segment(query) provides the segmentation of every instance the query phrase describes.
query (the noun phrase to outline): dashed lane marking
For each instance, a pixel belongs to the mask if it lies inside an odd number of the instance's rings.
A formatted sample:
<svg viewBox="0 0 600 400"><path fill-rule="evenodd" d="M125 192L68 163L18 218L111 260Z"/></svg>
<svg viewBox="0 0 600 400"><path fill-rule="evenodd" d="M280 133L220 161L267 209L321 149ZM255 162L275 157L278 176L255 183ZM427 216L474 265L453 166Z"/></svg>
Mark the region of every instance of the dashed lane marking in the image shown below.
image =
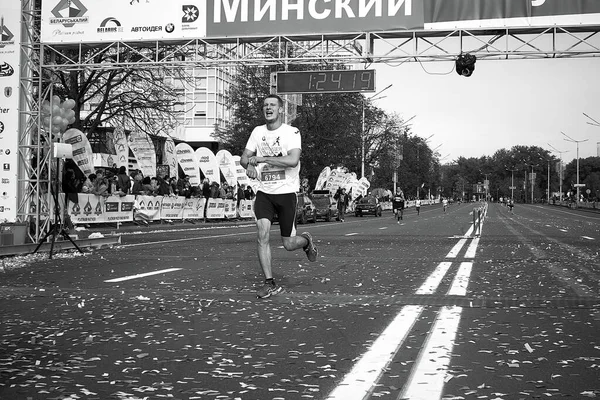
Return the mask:
<svg viewBox="0 0 600 400"><path fill-rule="evenodd" d="M169 268L171 269L167 269L155 271L144 273L122 277L103 281L109 283L114 283L141 278L155 275L167 273L177 271L183 269L181 268Z"/></svg>
<svg viewBox="0 0 600 400"><path fill-rule="evenodd" d="M354 236L359 234L357 233L347 233L349 234L345 234L345 236Z"/></svg>
<svg viewBox="0 0 600 400"><path fill-rule="evenodd" d="M588 236L582 236L583 239L590 240L594 240L596 239Z"/></svg>

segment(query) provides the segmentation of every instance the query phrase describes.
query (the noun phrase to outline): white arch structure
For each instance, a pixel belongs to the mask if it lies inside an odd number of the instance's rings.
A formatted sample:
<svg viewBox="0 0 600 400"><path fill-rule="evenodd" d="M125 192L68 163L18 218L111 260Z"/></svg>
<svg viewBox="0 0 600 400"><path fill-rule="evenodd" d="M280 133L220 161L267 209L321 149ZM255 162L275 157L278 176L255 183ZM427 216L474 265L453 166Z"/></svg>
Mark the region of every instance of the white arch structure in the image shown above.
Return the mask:
<svg viewBox="0 0 600 400"><path fill-rule="evenodd" d="M549 9L549 18L486 19L432 22L417 29L361 29L360 21L345 25L356 30L332 33L283 32L271 34L224 36L146 40L110 40L47 43L42 40L40 29L41 10L36 7L36 0L21 0L21 70L20 85L21 93L19 119L17 221L35 224L35 232L31 233L32 240L39 240L51 223L49 210L44 208L44 196L50 196L45 188L52 182L42 174L46 170L51 177L54 166L49 149L51 138L40 127L40 105L52 95L49 91L42 92L42 87L48 87L48 71L117 68L187 67L191 66L216 67L242 63L250 65L283 65L292 63L321 66L331 63L366 64L377 63L431 62L454 60L460 53L472 53L479 60L544 59L600 56L600 9L580 10L582 15L566 15L561 19L556 16L562 9ZM97 64L88 55L89 51L114 53L114 63ZM324 17L324 6L338 1L306 0L307 7L314 6L314 16ZM531 4L523 5L524 9L537 11L536 7L559 7L556 0L533 0ZM240 9L236 17L229 0L214 0L214 4L227 8L221 14L243 19ZM140 60L133 64L120 60L119 56L123 50L138 53ZM415 7L412 1L374 0L373 4ZM280 49L276 56L268 56L262 50L268 44ZM58 5L67 0L43 0ZM424 0L433 3L444 1L448 4L453 0ZM143 0L136 5L134 0L131 6L144 7ZM86 0L91 3L110 0ZM529 0L521 0L518 4L529 3ZM241 0L242 5L253 0Z"/></svg>

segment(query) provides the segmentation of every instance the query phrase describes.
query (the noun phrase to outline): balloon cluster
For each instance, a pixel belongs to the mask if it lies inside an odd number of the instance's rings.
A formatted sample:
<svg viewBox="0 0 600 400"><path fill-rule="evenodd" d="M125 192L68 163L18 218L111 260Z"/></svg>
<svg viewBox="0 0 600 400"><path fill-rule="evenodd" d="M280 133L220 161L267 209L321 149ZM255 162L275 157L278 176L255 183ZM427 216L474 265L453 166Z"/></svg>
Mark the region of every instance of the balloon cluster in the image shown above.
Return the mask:
<svg viewBox="0 0 600 400"><path fill-rule="evenodd" d="M73 99L67 99L62 103L60 97L54 95L51 100L45 100L42 104L42 108L41 110L43 127L48 131L50 131L54 134L65 132L68 125L75 123L75 112L73 109L76 103Z"/></svg>

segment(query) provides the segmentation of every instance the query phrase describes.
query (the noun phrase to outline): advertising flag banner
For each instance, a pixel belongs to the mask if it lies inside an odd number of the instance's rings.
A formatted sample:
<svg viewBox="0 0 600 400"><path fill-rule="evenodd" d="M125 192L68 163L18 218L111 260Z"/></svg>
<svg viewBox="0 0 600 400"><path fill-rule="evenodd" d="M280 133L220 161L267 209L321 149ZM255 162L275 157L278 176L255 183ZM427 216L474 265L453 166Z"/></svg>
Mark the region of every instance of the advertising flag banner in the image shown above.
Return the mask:
<svg viewBox="0 0 600 400"><path fill-rule="evenodd" d="M0 146L2 158L2 168L0 174L0 220L11 222L16 222L17 215L18 171L19 120L20 78L21 9L21 1L3 1L0 7L0 85L2 86L0 96Z"/></svg>
<svg viewBox="0 0 600 400"><path fill-rule="evenodd" d="M195 153L191 146L186 143L180 143L175 146L175 151L178 165L180 166L184 174L189 176L190 184L193 186L198 186L200 183L200 176L199 171L198 164Z"/></svg>
<svg viewBox="0 0 600 400"><path fill-rule="evenodd" d="M124 128L121 126L115 128L114 132L112 133L116 154L116 161L117 167L124 166L128 171L129 153L129 145L125 133Z"/></svg>
<svg viewBox="0 0 600 400"><path fill-rule="evenodd" d="M216 182L221 184L220 174L220 170L218 162L216 157L211 150L205 147L201 147L196 150L196 157L198 161L198 165L205 177L209 179L210 182Z"/></svg>
<svg viewBox="0 0 600 400"><path fill-rule="evenodd" d="M315 185L315 190L323 190L325 187L327 181L331 173L331 170L329 166L326 166L321 172L319 176Z"/></svg>
<svg viewBox="0 0 600 400"><path fill-rule="evenodd" d="M87 136L79 130L74 128L66 130L63 136L63 141L68 144L72 144L73 154L73 159L81 171L86 177L90 174L94 172L93 153Z"/></svg>
<svg viewBox="0 0 600 400"><path fill-rule="evenodd" d="M132 131L129 136L129 146L133 153L138 163L138 165L144 176L152 177L156 177L156 156L154 144L148 135L144 133L136 131Z"/></svg>
<svg viewBox="0 0 600 400"><path fill-rule="evenodd" d="M370 182L364 177L363 177L358 180L359 185L358 186L358 194L361 195L365 196L367 193L370 186Z"/></svg>
<svg viewBox="0 0 600 400"><path fill-rule="evenodd" d="M236 171L236 167L235 162L231 153L227 150L219 150L216 155L217 163L218 161L219 168L225 179L229 185L235 187L237 183Z"/></svg>
<svg viewBox="0 0 600 400"><path fill-rule="evenodd" d="M234 155L233 158L235 165L235 172L238 184L241 186L250 184L250 178L246 175L246 171L241 165L241 157L237 155Z"/></svg>
<svg viewBox="0 0 600 400"><path fill-rule="evenodd" d="M165 140L163 151L163 163L169 166L169 177L177 177L178 174L177 161L175 146L173 139L169 137Z"/></svg>

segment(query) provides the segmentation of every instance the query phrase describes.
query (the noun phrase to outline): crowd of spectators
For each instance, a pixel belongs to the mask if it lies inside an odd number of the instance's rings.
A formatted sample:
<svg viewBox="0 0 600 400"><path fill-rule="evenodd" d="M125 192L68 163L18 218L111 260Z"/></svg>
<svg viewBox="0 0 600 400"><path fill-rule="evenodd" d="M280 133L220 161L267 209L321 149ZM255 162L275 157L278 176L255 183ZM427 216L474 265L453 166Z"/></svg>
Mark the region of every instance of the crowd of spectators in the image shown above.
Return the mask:
<svg viewBox="0 0 600 400"><path fill-rule="evenodd" d="M129 175L124 165L117 169L98 169L87 177L78 177L73 168L65 168L62 185L63 192L73 201L77 202L77 193L90 194L101 196L118 195L116 196L135 195L158 196L182 196L188 198L213 198L230 199L239 202L243 199L250 200L256 195L250 185L236 185L237 189L230 185L225 181L219 183L205 178L200 185L192 185L188 175L179 178L167 176L161 177L144 176L142 172L138 170L132 171Z"/></svg>

